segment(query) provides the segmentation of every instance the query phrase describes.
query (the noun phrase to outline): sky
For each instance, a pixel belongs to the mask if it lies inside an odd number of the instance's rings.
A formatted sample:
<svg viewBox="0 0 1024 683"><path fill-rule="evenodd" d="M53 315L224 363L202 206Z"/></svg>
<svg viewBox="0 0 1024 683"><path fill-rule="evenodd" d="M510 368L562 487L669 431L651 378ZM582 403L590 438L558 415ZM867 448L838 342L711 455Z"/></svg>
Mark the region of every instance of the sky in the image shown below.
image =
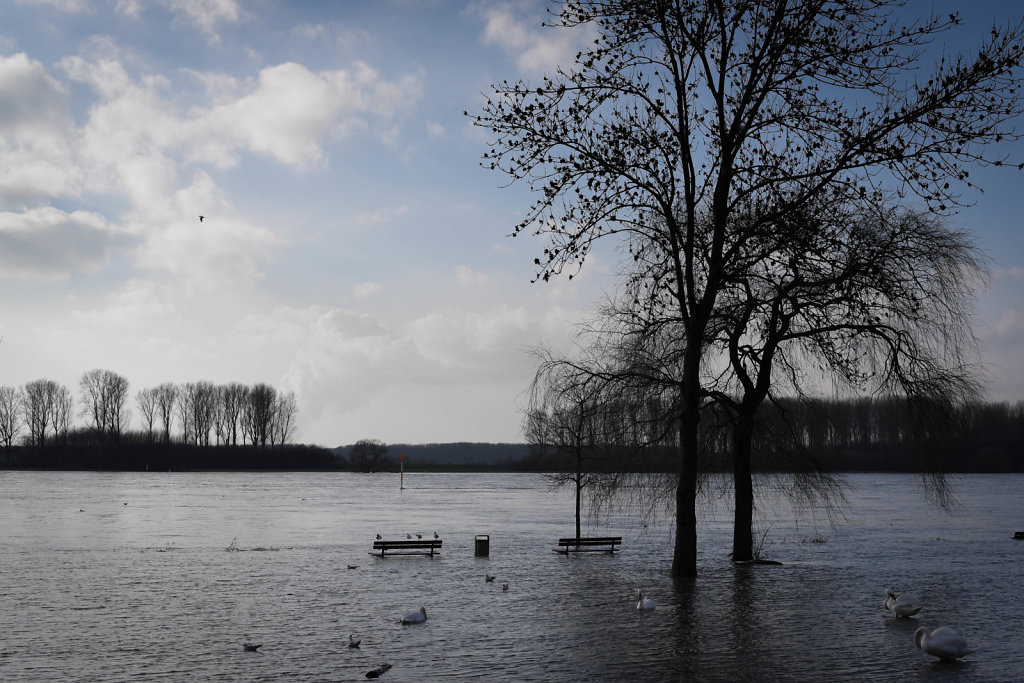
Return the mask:
<svg viewBox="0 0 1024 683"><path fill-rule="evenodd" d="M493 83L520 78L532 81L573 59L589 33L542 27L548 4L540 0L471 2L412 0L329 2L270 0L3 0L0 14L0 385L20 386L35 379L56 379L77 394L81 374L99 367L126 376L134 392L165 382L264 382L297 395L297 441L331 447L371 438L391 443L518 442L535 347L568 348L579 323L614 281L616 252L599 250L576 278L532 283L539 243L509 235L532 201L528 189L479 166L488 138L462 112L479 112ZM1024 173L978 168L971 176L986 190L950 222L971 231L991 261L992 281L978 299L976 324L993 400L1024 401ZM1012 3L974 0L949 49L976 47L994 21L1021 20ZM1006 151L1024 157L1017 143ZM938 12L960 3L940 2Z"/></svg>

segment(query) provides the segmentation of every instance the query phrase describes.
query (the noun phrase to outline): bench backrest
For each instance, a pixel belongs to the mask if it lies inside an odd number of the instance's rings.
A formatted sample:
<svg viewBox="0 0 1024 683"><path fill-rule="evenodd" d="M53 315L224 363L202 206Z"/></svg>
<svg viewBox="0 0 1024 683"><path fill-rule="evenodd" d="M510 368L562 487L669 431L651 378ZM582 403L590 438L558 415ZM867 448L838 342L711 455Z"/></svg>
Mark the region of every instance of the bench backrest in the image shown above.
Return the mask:
<svg viewBox="0 0 1024 683"><path fill-rule="evenodd" d="M442 539L423 539L421 540L376 540L373 544L373 549L410 548L437 548L442 546Z"/></svg>
<svg viewBox="0 0 1024 683"><path fill-rule="evenodd" d="M558 546L581 545L596 545L621 544L621 537L587 537L583 538L563 538L558 541Z"/></svg>

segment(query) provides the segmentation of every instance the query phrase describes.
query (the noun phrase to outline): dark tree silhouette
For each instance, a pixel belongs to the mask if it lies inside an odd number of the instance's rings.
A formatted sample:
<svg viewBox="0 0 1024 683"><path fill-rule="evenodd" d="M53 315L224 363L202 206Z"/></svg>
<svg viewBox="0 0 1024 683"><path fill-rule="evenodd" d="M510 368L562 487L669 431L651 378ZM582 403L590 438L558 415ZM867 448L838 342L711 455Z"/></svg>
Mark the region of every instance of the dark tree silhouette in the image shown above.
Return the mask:
<svg viewBox="0 0 1024 683"><path fill-rule="evenodd" d="M1011 123L1021 110L1017 71L1022 57L1021 27L994 30L975 56L945 56L925 77L918 76L925 47L957 25L956 17L931 17L904 25L896 22L896 0L710 1L704 0L568 0L553 11L560 26L594 25L598 36L572 66L536 83L500 83L474 122L496 136L483 164L529 184L540 195L514 232L544 236L549 244L536 260L541 280L581 266L596 242L609 235L624 238L654 299L671 301L674 320L685 340L679 388L679 471L673 576L696 575L696 502L706 358L718 334L719 296L747 266L746 252L776 226L820 196L884 199L883 189L916 194L934 211L951 211L961 203L961 191L971 186L967 166L977 161L1006 162L997 149L987 158L985 144L1013 136ZM649 269L639 260L656 250Z"/></svg>
<svg viewBox="0 0 1024 683"><path fill-rule="evenodd" d="M388 450L388 446L379 440L360 440L353 445L348 456L350 465L353 469L364 472L373 472L377 471L384 456Z"/></svg>
<svg viewBox="0 0 1024 683"><path fill-rule="evenodd" d="M80 381L81 399L83 415L91 422L90 426L101 440L117 440L120 436L127 420L126 407L129 384L126 378L110 370L94 369L83 374Z"/></svg>

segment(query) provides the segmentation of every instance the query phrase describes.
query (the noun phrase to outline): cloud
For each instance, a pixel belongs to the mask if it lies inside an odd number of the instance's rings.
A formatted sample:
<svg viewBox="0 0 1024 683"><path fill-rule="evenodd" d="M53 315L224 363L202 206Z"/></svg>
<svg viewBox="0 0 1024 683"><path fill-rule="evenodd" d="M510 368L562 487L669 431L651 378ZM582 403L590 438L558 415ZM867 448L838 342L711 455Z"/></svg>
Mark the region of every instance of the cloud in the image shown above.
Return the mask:
<svg viewBox="0 0 1024 683"><path fill-rule="evenodd" d="M587 43L591 42L596 34L595 29L589 25L570 29L540 26L546 16L536 14L536 3L480 3L472 9L484 22L482 41L486 44L498 46L515 61L521 72L536 73L551 71L559 65L569 65L575 60L575 56Z"/></svg>
<svg viewBox="0 0 1024 683"><path fill-rule="evenodd" d="M91 212L79 211L68 213L55 208L46 207L33 209L22 213L0 212L0 273L5 279L54 280L65 279L74 273L92 272L103 266L107 261L111 250L128 245L128 239L110 226L102 216Z"/></svg>
<svg viewBox="0 0 1024 683"><path fill-rule="evenodd" d="M486 283L488 278L484 274L475 272L468 266L461 265L456 268L456 278L460 285L467 287L471 287L480 285Z"/></svg>
<svg viewBox="0 0 1024 683"><path fill-rule="evenodd" d="M996 336L1001 338L1010 337L1015 337L1024 333L1024 320L1016 310L1011 308L1003 311L993 326L993 330Z"/></svg>
<svg viewBox="0 0 1024 683"><path fill-rule="evenodd" d="M219 29L222 25L238 23L246 16L236 0L164 0L163 4L180 19L196 27L213 43L219 42Z"/></svg>
<svg viewBox="0 0 1024 683"><path fill-rule="evenodd" d="M357 284L353 291L353 295L357 298L366 298L377 294L381 289L380 284L375 282L364 282Z"/></svg>
<svg viewBox="0 0 1024 683"><path fill-rule="evenodd" d="M228 167L237 163L239 151L245 150L270 156L284 164L305 170L323 161L323 140L332 137L343 138L357 131L374 130L387 135L393 120L407 116L423 93L418 80L409 75L392 82L386 81L374 70L359 61L352 69L320 72L313 72L301 64L291 62L261 69L254 89L239 98L197 113L186 125L190 160Z"/></svg>
<svg viewBox="0 0 1024 683"><path fill-rule="evenodd" d="M87 0L16 0L16 4L21 5L28 5L43 6L60 11L73 14L84 13L91 11L93 5Z"/></svg>
<svg viewBox="0 0 1024 683"><path fill-rule="evenodd" d="M994 274L995 279L1000 280L1005 278L1011 280L1024 282L1024 267L1020 266L1013 266L1006 268L999 268L995 269Z"/></svg>
<svg viewBox="0 0 1024 683"><path fill-rule="evenodd" d="M22 53L10 56L0 56L0 201L10 204L24 204L41 197L53 197L78 193L79 181L73 158L73 138L69 133L73 125L67 110L69 95L67 88L49 75L42 64Z"/></svg>

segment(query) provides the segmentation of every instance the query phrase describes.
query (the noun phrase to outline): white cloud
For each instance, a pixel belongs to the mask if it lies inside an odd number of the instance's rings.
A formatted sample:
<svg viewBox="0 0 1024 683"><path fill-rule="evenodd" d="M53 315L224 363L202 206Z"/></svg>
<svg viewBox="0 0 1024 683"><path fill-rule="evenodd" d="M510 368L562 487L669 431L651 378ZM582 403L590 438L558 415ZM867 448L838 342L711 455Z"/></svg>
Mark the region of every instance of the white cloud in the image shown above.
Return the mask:
<svg viewBox="0 0 1024 683"><path fill-rule="evenodd" d="M93 5L87 0L16 0L16 4L23 5L28 5L45 6L60 11L73 14L91 11Z"/></svg>
<svg viewBox="0 0 1024 683"><path fill-rule="evenodd" d="M207 38L211 42L215 43L219 42L219 28L225 24L232 24L240 22L245 16L240 4L234 0L164 0L164 4L178 17L199 29Z"/></svg>
<svg viewBox="0 0 1024 683"><path fill-rule="evenodd" d="M540 26L546 16L536 14L537 5L533 3L507 3L482 3L473 8L485 22L482 39L485 44L496 45L515 60L518 68L525 73L549 72L559 65L569 65L583 46L593 40L596 32L591 25L571 29Z"/></svg>
<svg viewBox="0 0 1024 683"><path fill-rule="evenodd" d="M375 282L364 282L357 284L353 291L353 295L357 298L366 298L377 294L381 289L380 284Z"/></svg>
<svg viewBox="0 0 1024 683"><path fill-rule="evenodd" d="M0 275L7 278L53 280L65 279L75 273L95 271L107 262L110 250L127 244L126 238L121 235L98 214L82 211L67 213L56 208L44 207L29 210L23 213L0 212Z"/></svg>
<svg viewBox="0 0 1024 683"><path fill-rule="evenodd" d="M421 95L421 89L415 77L407 76L393 82L385 81L367 65L358 62L352 69L316 73L297 63L286 63L262 69L252 91L235 100L217 105L206 111L197 113L186 127L191 160L227 167L238 163L238 151L245 150L268 155L282 163L305 170L323 161L323 140L332 136L343 137L360 130L390 131L390 122L409 113Z"/></svg>
<svg viewBox="0 0 1024 683"><path fill-rule="evenodd" d="M49 75L42 64L22 53L6 57L0 55L0 202L21 204L39 197L51 197L78 193L79 180L73 159L73 138L68 134L73 125L67 110L69 93L64 86Z"/></svg>
<svg viewBox="0 0 1024 683"><path fill-rule="evenodd" d="M478 286L487 282L487 277L480 273L474 272L469 266L461 265L456 268L456 278L461 286L468 287Z"/></svg>
<svg viewBox="0 0 1024 683"><path fill-rule="evenodd" d="M997 337L1009 337L1024 334L1024 320L1016 310L1011 308L1003 311L993 326L993 329Z"/></svg>
<svg viewBox="0 0 1024 683"><path fill-rule="evenodd" d="M1007 278L1016 281L1024 281L1024 267L1020 266L1013 266L1006 268L999 268L995 270L994 275L996 279L1002 279Z"/></svg>

